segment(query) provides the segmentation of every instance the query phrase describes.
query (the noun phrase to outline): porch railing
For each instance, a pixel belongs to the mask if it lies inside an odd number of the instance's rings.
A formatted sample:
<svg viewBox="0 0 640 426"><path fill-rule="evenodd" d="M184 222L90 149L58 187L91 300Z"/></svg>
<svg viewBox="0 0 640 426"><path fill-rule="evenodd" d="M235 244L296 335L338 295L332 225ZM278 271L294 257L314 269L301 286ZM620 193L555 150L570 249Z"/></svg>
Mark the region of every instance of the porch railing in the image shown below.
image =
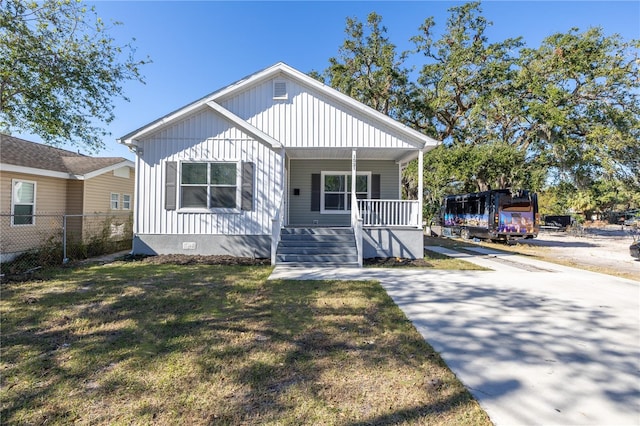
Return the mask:
<svg viewBox="0 0 640 426"><path fill-rule="evenodd" d="M359 267L363 267L363 223L360 211L359 209L352 209L351 214L351 225L353 229L355 238L357 255L358 259L358 263ZM352 204L358 201L356 197L355 192L352 192Z"/></svg>
<svg viewBox="0 0 640 426"><path fill-rule="evenodd" d="M421 227L421 217L418 200L373 200L369 199L363 200L358 200L358 206L364 227L386 226L413 227Z"/></svg>

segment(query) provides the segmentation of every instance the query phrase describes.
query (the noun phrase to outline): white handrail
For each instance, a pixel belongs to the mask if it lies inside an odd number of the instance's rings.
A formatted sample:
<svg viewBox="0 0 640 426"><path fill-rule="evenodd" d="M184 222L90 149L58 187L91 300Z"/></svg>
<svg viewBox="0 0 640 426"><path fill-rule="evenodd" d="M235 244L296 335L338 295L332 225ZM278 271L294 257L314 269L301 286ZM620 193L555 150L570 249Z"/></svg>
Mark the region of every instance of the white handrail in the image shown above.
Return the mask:
<svg viewBox="0 0 640 426"><path fill-rule="evenodd" d="M358 209L361 213L364 226L392 226L421 227L421 215L419 209L419 200L379 200L367 199L365 200L358 200Z"/></svg>
<svg viewBox="0 0 640 426"><path fill-rule="evenodd" d="M363 267L363 251L362 247L363 235L362 228L363 230L363 223L360 211L358 200L355 192L352 192L351 203L352 207L351 212L351 225L354 231L354 234L359 267Z"/></svg>

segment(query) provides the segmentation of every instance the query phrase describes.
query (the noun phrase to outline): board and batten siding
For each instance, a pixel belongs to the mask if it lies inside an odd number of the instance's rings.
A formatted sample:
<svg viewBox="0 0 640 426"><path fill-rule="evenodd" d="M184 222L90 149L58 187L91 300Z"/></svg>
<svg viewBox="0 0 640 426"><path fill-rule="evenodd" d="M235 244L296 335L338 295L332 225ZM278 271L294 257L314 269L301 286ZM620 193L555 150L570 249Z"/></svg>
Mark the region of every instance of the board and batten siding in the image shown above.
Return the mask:
<svg viewBox="0 0 640 426"><path fill-rule="evenodd" d="M302 226L313 225L315 220L319 226L350 226L350 214L328 214L317 211L311 211L311 174L319 174L323 171L351 172L351 160L291 160L289 175L289 225L296 226ZM357 162L357 172L369 172L380 175L380 199L400 199L399 174L399 166L393 161L385 161L363 160ZM294 189L299 189L300 195L294 195Z"/></svg>
<svg viewBox="0 0 640 426"><path fill-rule="evenodd" d="M235 128L207 107L205 107L173 125L137 143L143 154L137 155L138 186L137 190L135 228L135 234L192 235L271 235L271 221L280 203L282 191L282 158L280 154ZM241 161L255 163L253 211L240 211L229 213L196 213L165 209L165 165L167 161Z"/></svg>
<svg viewBox="0 0 640 426"><path fill-rule="evenodd" d="M302 85L293 80L276 78L265 81L246 90L228 99L218 101L224 107L282 143L288 148L348 148L367 147L390 148L415 148L394 130L380 122L376 122L350 106L330 100L324 95L310 87ZM288 100L273 100L273 80L287 81Z"/></svg>

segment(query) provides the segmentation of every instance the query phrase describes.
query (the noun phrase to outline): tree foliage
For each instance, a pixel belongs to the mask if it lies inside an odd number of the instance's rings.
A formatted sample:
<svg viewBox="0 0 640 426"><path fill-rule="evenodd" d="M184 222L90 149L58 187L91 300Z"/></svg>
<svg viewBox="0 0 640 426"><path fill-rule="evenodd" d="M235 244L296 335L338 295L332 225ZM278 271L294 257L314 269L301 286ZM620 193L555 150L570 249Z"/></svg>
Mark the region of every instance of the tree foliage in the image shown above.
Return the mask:
<svg viewBox="0 0 640 426"><path fill-rule="evenodd" d="M615 179L635 178L637 186L640 167L640 108L638 42L625 43L617 35L605 36L600 28L593 28L581 33L574 28L563 34L559 33L547 37L537 49L523 49L520 54L518 77L514 83L521 113L513 125L512 138L529 147L535 154L538 161L548 166L555 180L566 180L582 190L602 178Z"/></svg>
<svg viewBox="0 0 640 426"><path fill-rule="evenodd" d="M425 158L425 192L426 210L434 210L444 194L502 188L526 188L545 192L546 199L563 204L558 209L574 209L585 212L606 209L630 199L620 196L624 191L640 192L640 99L638 41L625 42L619 35L606 36L600 27L581 32L575 28L546 37L538 48L527 47L522 37L491 42L486 34L491 23L483 16L479 1L451 8L445 28L438 34L434 18L427 18L412 39L416 49L399 54L386 36L381 17L373 12L367 20L368 35L356 19L347 19L347 39L340 50L340 61L332 57L326 73L332 86L428 135L443 141L443 146L428 152ZM416 165L411 165L404 174L405 194L416 194ZM420 59L421 65L414 81L403 63L411 54ZM383 100L393 105L391 109L379 108ZM372 87L391 87L390 91L363 89ZM558 196L550 197L549 192L558 191ZM377 55L386 59L376 63ZM572 187L570 195L563 193Z"/></svg>
<svg viewBox="0 0 640 426"><path fill-rule="evenodd" d="M403 57L396 52L396 48L385 35L387 31L386 27L381 25L382 17L374 13L369 13L366 24L351 18L347 18L347 24L345 32L347 37L339 51L339 56L328 59L330 64L322 77L328 79L328 84L355 99L387 115L397 118L404 104L403 100L406 95L406 87L408 79L408 71L403 68Z"/></svg>
<svg viewBox="0 0 640 426"><path fill-rule="evenodd" d="M425 61L417 81L412 85L411 102L403 119L414 127L429 133L448 144L480 144L491 141L492 137L482 116L486 103L494 99L504 98L509 93L509 83L513 77L516 58L511 53L522 45L521 39L510 39L497 43L490 43L485 33L491 23L480 15L479 3L470 3L452 8L444 33L436 39L434 18L427 18L419 29L420 34L412 38L416 46L415 53L423 56Z"/></svg>
<svg viewBox="0 0 640 426"><path fill-rule="evenodd" d="M149 61L134 59L135 50L130 43L119 47L108 33L109 29L92 8L88 8L79 0L45 0L41 1L11 0L0 0L0 130L4 132L21 131L38 135L47 143L53 144L70 143L85 147L92 151L97 151L104 146L103 137L109 134L103 127L114 119L114 98L119 97L126 99L123 89L123 82L130 80L143 82L139 67Z"/></svg>

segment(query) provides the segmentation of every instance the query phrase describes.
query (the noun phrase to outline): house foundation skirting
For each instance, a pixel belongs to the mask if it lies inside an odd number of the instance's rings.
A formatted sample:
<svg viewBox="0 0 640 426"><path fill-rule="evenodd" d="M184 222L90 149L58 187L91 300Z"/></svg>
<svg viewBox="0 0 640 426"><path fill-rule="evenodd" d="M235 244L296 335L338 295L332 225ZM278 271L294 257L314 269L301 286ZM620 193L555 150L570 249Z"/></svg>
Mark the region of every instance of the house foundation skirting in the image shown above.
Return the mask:
<svg viewBox="0 0 640 426"><path fill-rule="evenodd" d="M132 253L149 255L172 254L199 255L227 255L239 257L262 258L270 258L271 242L271 236L265 235L190 235L183 234L177 235L144 234L134 235Z"/></svg>
<svg viewBox="0 0 640 426"><path fill-rule="evenodd" d="M388 257L395 257L413 259L423 258L424 247L423 232L421 228L405 228L373 227L373 228L363 228L363 258Z"/></svg>

